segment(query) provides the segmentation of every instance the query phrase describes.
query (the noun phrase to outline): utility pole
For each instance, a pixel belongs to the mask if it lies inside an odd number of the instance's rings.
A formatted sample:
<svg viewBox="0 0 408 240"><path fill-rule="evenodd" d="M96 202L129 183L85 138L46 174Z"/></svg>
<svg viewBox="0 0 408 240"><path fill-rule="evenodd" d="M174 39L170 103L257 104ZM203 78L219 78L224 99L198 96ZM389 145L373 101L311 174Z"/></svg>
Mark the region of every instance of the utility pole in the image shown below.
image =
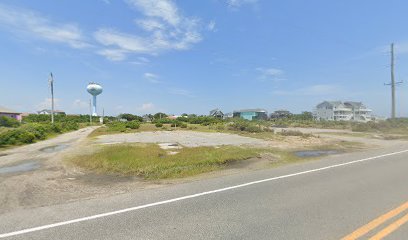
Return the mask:
<svg viewBox="0 0 408 240"><path fill-rule="evenodd" d="M51 71L49 81L51 92L51 102L52 106L51 111L51 121L53 125L54 123L54 88L53 90L54 85L54 81L52 72Z"/></svg>
<svg viewBox="0 0 408 240"><path fill-rule="evenodd" d="M393 120L396 116L395 101L395 85L394 68L394 43L392 43L391 46L391 82L392 100L392 108L391 117Z"/></svg>
<svg viewBox="0 0 408 240"><path fill-rule="evenodd" d="M386 85L390 85L391 87L391 105L392 103L391 110L391 119L395 119L396 115L396 104L395 93L395 89L397 84L401 84L403 82L395 82L395 71L394 73L395 66L394 47L394 43L391 43L391 50L390 48L391 56L391 83L385 84Z"/></svg>

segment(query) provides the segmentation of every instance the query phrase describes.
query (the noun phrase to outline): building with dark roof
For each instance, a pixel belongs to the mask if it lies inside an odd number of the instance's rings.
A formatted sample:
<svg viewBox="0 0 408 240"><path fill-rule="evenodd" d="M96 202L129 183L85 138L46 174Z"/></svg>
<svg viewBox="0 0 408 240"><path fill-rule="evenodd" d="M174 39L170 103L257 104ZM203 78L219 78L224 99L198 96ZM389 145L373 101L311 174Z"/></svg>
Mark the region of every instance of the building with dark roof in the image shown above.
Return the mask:
<svg viewBox="0 0 408 240"><path fill-rule="evenodd" d="M224 116L223 112L219 109L217 108L218 109L211 110L209 114L209 116L217 118L223 118Z"/></svg>

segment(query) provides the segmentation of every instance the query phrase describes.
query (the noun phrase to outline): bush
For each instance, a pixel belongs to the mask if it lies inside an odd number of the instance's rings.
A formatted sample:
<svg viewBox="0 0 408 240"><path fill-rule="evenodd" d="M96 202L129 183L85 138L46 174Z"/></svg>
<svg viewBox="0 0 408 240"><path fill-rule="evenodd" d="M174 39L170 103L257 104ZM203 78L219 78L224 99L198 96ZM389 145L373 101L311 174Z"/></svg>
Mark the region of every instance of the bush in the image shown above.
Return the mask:
<svg viewBox="0 0 408 240"><path fill-rule="evenodd" d="M106 126L108 127L108 131L119 132L125 132L126 130L126 123L122 122L109 122L111 123L107 123Z"/></svg>
<svg viewBox="0 0 408 240"><path fill-rule="evenodd" d="M240 131L245 131L250 125L249 121L247 121L239 119L235 119L234 122L230 123L229 129L231 130Z"/></svg>
<svg viewBox="0 0 408 240"><path fill-rule="evenodd" d="M0 127L18 127L20 124L20 122L13 118L12 118L5 116L1 116L0 119Z"/></svg>
<svg viewBox="0 0 408 240"><path fill-rule="evenodd" d="M163 127L163 123L159 122L158 122L154 124L156 125L155 126L158 128L159 128Z"/></svg>
<svg viewBox="0 0 408 240"><path fill-rule="evenodd" d="M21 128L21 130L29 132L33 134L34 134L35 138L41 140L43 140L47 138L48 134L53 132L52 129L52 125L46 124L35 123L31 123L29 124L24 124Z"/></svg>
<svg viewBox="0 0 408 240"><path fill-rule="evenodd" d="M14 129L1 133L0 136L0 146L11 145L16 145L26 143L31 143L35 141L36 137L34 134L24 130L20 129Z"/></svg>
<svg viewBox="0 0 408 240"><path fill-rule="evenodd" d="M185 129L187 126L186 124L181 122L176 120L177 121L173 121L171 124L171 127L180 127L184 124L186 125Z"/></svg>
<svg viewBox="0 0 408 240"><path fill-rule="evenodd" d="M301 131L295 130L282 130L280 133L281 135L286 136L298 136L304 138L312 137L313 135L309 133L302 133Z"/></svg>
<svg viewBox="0 0 408 240"><path fill-rule="evenodd" d="M59 125L63 132L70 131L78 130L79 128L79 124L76 122L61 122L63 123L56 124L54 125Z"/></svg>
<svg viewBox="0 0 408 240"><path fill-rule="evenodd" d="M78 123L74 122L62 122L60 123L56 123L52 125L49 123L27 123L20 126L19 128L6 131L0 134L0 146L9 145L17 145L27 143L32 143L38 140L43 140L50 136L49 135L57 133L61 133L78 129L79 127Z"/></svg>
<svg viewBox="0 0 408 240"><path fill-rule="evenodd" d="M126 128L134 129L138 129L140 127L140 123L137 121L129 121L131 122L126 122Z"/></svg>
<svg viewBox="0 0 408 240"><path fill-rule="evenodd" d="M223 123L219 123L217 124L213 124L208 127L211 129L215 129L213 130L221 131L225 130L225 125Z"/></svg>
<svg viewBox="0 0 408 240"><path fill-rule="evenodd" d="M245 131L253 133L262 132L263 130L258 126L252 125L248 125L250 126L246 127Z"/></svg>
<svg viewBox="0 0 408 240"><path fill-rule="evenodd" d="M183 123L181 123L180 128L187 128L187 124Z"/></svg>

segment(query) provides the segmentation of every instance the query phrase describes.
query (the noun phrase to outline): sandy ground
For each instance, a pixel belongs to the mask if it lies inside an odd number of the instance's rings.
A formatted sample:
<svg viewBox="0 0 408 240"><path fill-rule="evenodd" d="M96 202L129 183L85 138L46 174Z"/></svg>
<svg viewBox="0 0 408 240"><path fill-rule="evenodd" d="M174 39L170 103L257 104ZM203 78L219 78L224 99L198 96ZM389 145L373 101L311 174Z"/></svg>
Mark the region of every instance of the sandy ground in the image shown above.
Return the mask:
<svg viewBox="0 0 408 240"><path fill-rule="evenodd" d="M81 199L127 192L131 186L129 184L121 185L120 182L132 182L134 186L141 185L140 181L136 181L132 178L115 176L102 176L94 174L86 174L73 167L67 166L63 160L67 155L80 153L89 148L83 148L89 145L89 141L87 137L96 127L89 127L73 132L61 135L55 138L43 141L37 143L0 152L0 213L10 211L14 209L34 207L46 205L51 205Z"/></svg>
<svg viewBox="0 0 408 240"><path fill-rule="evenodd" d="M156 132L143 132L131 134L126 134L106 135L98 137L97 143L105 144L126 143L177 143L183 146L188 147L209 146L232 145L266 146L268 142L258 139L231 134L219 133L193 132L191 131L158 131Z"/></svg>
<svg viewBox="0 0 408 240"><path fill-rule="evenodd" d="M96 145L121 143L125 142L164 143L176 143L186 147L230 145L244 145L293 149L322 145L341 140L356 141L382 146L401 143L397 141L389 141L373 139L357 138L345 136L330 136L306 138L294 137L286 137L279 140L269 141L231 134L184 131L168 131L147 132L101 136L94 140L87 137L96 127L89 127L77 131L61 135L55 138L29 145L15 148L0 152L0 214L16 209L51 205L88 198L97 198L148 188L152 188L175 183L197 179L201 177L213 177L225 174L234 174L244 171L259 169L266 167L277 158L273 156L266 156L260 159L257 158L235 163L226 170L188 179L170 181L148 182L136 177L125 177L113 175L101 175L85 172L62 161L71 155L94 151ZM316 132L321 132L326 130L316 129Z"/></svg>
<svg viewBox="0 0 408 240"><path fill-rule="evenodd" d="M294 136L284 137L274 140L265 140L233 134L206 132L182 131L158 131L154 132L143 132L128 134L102 135L97 138L96 143L101 144L135 143L176 143L185 147L210 146L233 145L238 146L265 147L270 147L288 149L293 149L319 145L328 144L327 140L322 140L324 139L314 137L310 138L303 138ZM337 140L333 139L333 143Z"/></svg>

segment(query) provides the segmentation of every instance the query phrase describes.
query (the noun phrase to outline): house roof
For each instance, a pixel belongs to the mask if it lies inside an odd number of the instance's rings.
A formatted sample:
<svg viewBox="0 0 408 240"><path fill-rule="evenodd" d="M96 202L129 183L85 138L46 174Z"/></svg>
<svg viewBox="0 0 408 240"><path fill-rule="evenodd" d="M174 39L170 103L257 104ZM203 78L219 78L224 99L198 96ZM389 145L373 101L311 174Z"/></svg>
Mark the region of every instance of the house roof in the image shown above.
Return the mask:
<svg viewBox="0 0 408 240"><path fill-rule="evenodd" d="M317 105L317 109L318 108L325 105L326 104L334 108L339 108L337 107L342 106L344 107L343 103L340 101L325 101Z"/></svg>
<svg viewBox="0 0 408 240"><path fill-rule="evenodd" d="M37 112L46 112L51 113L51 110L47 109L44 109ZM54 113L66 113L64 111L60 110L54 110Z"/></svg>
<svg viewBox="0 0 408 240"><path fill-rule="evenodd" d="M218 108L210 111L210 115L223 115L223 112L219 109Z"/></svg>
<svg viewBox="0 0 408 240"><path fill-rule="evenodd" d="M0 113L21 113L19 112L11 109L5 108L7 107L0 106Z"/></svg>
<svg viewBox="0 0 408 240"><path fill-rule="evenodd" d="M363 102L358 102L348 101L343 103L346 105L349 105L356 108L363 108L361 107L365 108L365 106L361 103Z"/></svg>

